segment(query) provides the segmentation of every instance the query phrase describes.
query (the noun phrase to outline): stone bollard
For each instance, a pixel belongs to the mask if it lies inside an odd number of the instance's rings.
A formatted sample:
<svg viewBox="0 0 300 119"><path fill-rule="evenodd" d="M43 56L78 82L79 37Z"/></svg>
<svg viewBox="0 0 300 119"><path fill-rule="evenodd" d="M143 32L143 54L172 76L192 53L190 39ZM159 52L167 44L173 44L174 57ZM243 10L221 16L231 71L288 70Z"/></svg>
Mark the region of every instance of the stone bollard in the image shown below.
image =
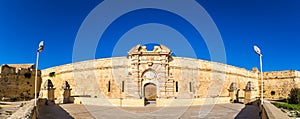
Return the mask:
<svg viewBox="0 0 300 119"><path fill-rule="evenodd" d="M70 97L71 99L71 90L73 89L71 89L69 84L66 80L62 85L61 89L63 89L64 90L63 95L63 103L70 103L71 102Z"/></svg>
<svg viewBox="0 0 300 119"><path fill-rule="evenodd" d="M250 81L249 81L246 86L244 90L245 91L244 96L244 104L248 104L249 103L254 99L255 99L255 92L257 91L254 86L252 82Z"/></svg>
<svg viewBox="0 0 300 119"><path fill-rule="evenodd" d="M47 91L47 98L46 105L52 105L56 103L54 103L55 97L55 91L56 87L55 89L54 86L51 80L49 79L48 79L45 84L45 87Z"/></svg>
<svg viewBox="0 0 300 119"><path fill-rule="evenodd" d="M48 105L52 105L56 103L54 103L55 97L54 95L55 91L56 88L49 88L47 89L48 93L47 100L48 98L47 103Z"/></svg>
<svg viewBox="0 0 300 119"><path fill-rule="evenodd" d="M231 84L228 90L229 92L230 102L234 103L232 102L238 102L238 94L239 88L238 90L235 82L234 82L232 83Z"/></svg>
<svg viewBox="0 0 300 119"><path fill-rule="evenodd" d="M63 103L70 103L71 101L70 100L71 94L71 90L73 89L64 89L63 98Z"/></svg>

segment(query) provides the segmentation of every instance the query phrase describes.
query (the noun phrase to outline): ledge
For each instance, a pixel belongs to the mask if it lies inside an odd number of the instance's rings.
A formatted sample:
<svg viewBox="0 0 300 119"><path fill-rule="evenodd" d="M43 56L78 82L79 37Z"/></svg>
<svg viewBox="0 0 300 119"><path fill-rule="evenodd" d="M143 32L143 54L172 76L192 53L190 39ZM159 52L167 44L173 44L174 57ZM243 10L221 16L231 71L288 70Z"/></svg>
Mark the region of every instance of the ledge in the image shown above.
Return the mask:
<svg viewBox="0 0 300 119"><path fill-rule="evenodd" d="M290 118L286 115L288 114L283 113L283 112L268 101L265 101L264 99L264 105L263 103L264 110L266 113L266 117L267 115L268 119L288 119Z"/></svg>

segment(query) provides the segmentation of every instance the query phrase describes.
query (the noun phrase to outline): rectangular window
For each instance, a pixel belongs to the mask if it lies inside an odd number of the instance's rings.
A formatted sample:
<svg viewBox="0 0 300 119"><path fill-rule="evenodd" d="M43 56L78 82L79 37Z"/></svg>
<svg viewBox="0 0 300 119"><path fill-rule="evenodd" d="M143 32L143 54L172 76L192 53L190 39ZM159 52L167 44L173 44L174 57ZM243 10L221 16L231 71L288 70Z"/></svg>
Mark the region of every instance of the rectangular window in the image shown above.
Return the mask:
<svg viewBox="0 0 300 119"><path fill-rule="evenodd" d="M190 81L189 84L190 92L192 92L192 83Z"/></svg>
<svg viewBox="0 0 300 119"><path fill-rule="evenodd" d="M176 88L176 92L178 92L178 81L176 81L176 83L175 86L176 84L175 90Z"/></svg>
<svg viewBox="0 0 300 119"><path fill-rule="evenodd" d="M111 88L110 84L110 80L108 83L108 92L110 92L111 91L110 86Z"/></svg>
<svg viewBox="0 0 300 119"><path fill-rule="evenodd" d="M124 92L124 81L122 81L122 92Z"/></svg>

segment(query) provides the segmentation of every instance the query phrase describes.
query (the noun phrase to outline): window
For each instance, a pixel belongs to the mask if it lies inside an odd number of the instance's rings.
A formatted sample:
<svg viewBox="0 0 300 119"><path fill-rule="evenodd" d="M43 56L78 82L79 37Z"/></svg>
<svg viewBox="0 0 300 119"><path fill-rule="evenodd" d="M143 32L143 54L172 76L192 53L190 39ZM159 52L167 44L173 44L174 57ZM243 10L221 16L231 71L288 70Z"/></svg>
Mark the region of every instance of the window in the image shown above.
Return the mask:
<svg viewBox="0 0 300 119"><path fill-rule="evenodd" d="M122 92L124 92L124 81L122 81Z"/></svg>
<svg viewBox="0 0 300 119"><path fill-rule="evenodd" d="M152 80L152 79L156 78L156 74L152 71L147 71L144 75L143 73L143 78L148 80Z"/></svg>
<svg viewBox="0 0 300 119"><path fill-rule="evenodd" d="M176 88L176 92L178 92L178 81L176 81L176 83L175 86L176 84L175 90Z"/></svg>
<svg viewBox="0 0 300 119"><path fill-rule="evenodd" d="M189 87L191 93L192 91L192 84L193 83L189 82Z"/></svg>
<svg viewBox="0 0 300 119"><path fill-rule="evenodd" d="M108 85L108 92L112 91L110 89L110 84L111 82L109 80Z"/></svg>

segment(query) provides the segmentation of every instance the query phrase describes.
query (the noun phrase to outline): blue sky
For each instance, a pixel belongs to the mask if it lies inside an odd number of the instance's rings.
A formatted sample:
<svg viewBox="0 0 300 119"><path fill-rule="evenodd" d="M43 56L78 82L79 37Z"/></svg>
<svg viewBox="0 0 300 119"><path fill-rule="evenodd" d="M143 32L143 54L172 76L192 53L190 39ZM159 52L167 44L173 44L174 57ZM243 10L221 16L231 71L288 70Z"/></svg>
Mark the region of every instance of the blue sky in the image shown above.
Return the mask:
<svg viewBox="0 0 300 119"><path fill-rule="evenodd" d="M296 0L198 0L198 3L205 8L218 28L224 43L226 54L226 63L232 65L248 69L259 66L259 61L258 57L253 50L253 45L257 45L261 48L263 55L264 71L285 70L295 69L300 71L300 56L298 55L300 40L299 32L300 24L300 1ZM72 62L72 56L73 48L77 33L82 23L89 13L103 1L91 0L50 0L46 1L30 0L25 1L11 0L0 1L0 42L1 46L0 59L0 64L21 63L35 63L37 45L41 40L45 40L45 49L41 54L39 68L43 69ZM194 34L193 29L189 27L187 23L182 22L176 16L156 10L146 9L147 10L133 12L117 19L107 30L99 43L95 57L99 58L122 55L122 53L116 55L112 54L112 50L116 42L124 37L133 38L129 35L121 37L124 33L132 28L137 24L150 23L156 20L161 20L160 24L166 24L183 33L195 51L196 57L200 59L210 60L210 56L206 45L201 36ZM168 29L167 27L159 32L153 32L152 39L157 38L172 38L170 34L165 33L167 37L163 37L160 33ZM149 35L145 33L136 38L143 38L147 39ZM192 57L191 56L174 52L177 56ZM106 12L115 12L112 9ZM155 20L151 15L157 16ZM137 27L136 31L140 31ZM181 49L180 45L177 49ZM126 50L123 54L126 55Z"/></svg>

